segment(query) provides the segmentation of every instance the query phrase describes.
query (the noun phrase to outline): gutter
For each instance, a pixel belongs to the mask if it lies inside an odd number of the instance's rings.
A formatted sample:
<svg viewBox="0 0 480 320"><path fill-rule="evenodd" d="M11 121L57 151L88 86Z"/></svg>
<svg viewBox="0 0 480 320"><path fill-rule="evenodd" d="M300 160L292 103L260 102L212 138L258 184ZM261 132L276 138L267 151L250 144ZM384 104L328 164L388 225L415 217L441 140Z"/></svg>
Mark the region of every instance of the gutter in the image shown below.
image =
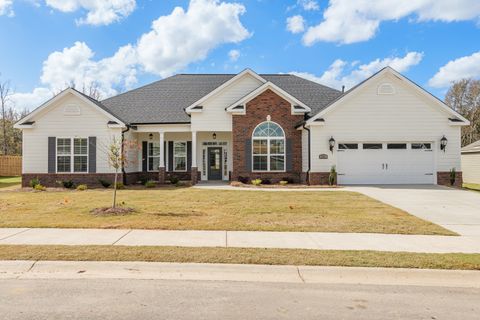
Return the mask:
<svg viewBox="0 0 480 320"><path fill-rule="evenodd" d="M304 125L306 124L303 124L303 129L305 129L308 133L308 166L307 175L306 180L307 178L307 184L309 181L309 177L311 169L311 130Z"/></svg>
<svg viewBox="0 0 480 320"><path fill-rule="evenodd" d="M122 130L121 143L121 148L122 156L123 158L124 148L124 134L130 130L130 125L126 125L126 130ZM121 168L122 174L122 181L125 186L126 184L126 172L124 166L124 161L122 161L122 170Z"/></svg>

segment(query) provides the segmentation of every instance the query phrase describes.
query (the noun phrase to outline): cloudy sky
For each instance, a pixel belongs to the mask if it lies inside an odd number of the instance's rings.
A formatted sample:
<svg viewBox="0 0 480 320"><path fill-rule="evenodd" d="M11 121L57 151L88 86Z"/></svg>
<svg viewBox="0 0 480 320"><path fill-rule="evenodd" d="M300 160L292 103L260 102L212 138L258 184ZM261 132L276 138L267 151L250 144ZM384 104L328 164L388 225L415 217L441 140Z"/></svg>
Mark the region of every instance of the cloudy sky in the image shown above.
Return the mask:
<svg viewBox="0 0 480 320"><path fill-rule="evenodd" d="M0 71L2 80L10 80L16 93L12 100L18 109L35 107L72 82L79 88L95 83L99 88L104 98L177 73L237 73L245 68L251 68L259 73L293 73L336 88L351 87L388 64L442 99L451 82L464 77L480 78L480 0L354 0L146 0L0 0Z"/></svg>

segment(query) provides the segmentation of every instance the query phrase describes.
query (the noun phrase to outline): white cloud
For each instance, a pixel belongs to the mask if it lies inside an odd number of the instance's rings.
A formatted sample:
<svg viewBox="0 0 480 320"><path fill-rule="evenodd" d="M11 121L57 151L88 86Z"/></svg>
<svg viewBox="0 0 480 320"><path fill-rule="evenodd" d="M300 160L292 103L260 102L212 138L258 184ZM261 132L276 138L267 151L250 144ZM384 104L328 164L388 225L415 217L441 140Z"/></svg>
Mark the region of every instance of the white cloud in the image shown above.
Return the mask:
<svg viewBox="0 0 480 320"><path fill-rule="evenodd" d="M39 106L54 96L54 92L47 88L41 87L39 88L34 88L33 92L27 93L15 93L9 98L12 102L14 108L18 110L31 110L31 109Z"/></svg>
<svg viewBox="0 0 480 320"><path fill-rule="evenodd" d="M234 62L238 60L241 54L239 50L233 49L231 50L230 50L228 54L230 61Z"/></svg>
<svg viewBox="0 0 480 320"><path fill-rule="evenodd" d="M287 30L294 34L303 32L305 29L305 23L304 18L300 15L297 15L287 18Z"/></svg>
<svg viewBox="0 0 480 320"><path fill-rule="evenodd" d="M428 82L429 86L437 88L444 88L449 86L455 81L465 78L480 78L480 51L468 56L462 57L448 62L446 65L442 66L439 70Z"/></svg>
<svg viewBox="0 0 480 320"><path fill-rule="evenodd" d="M9 16L10 17L14 16L14 12L12 8L13 2L13 0L0 0L0 16L5 15Z"/></svg>
<svg viewBox="0 0 480 320"><path fill-rule="evenodd" d="M382 21L393 21L410 16L414 16L417 22L430 21L441 21L445 22L462 21L478 19L480 15L480 1L476 0L399 0L395 1L375 0L358 0L354 1L346 0L330 0L328 8L323 13L323 21L319 24L308 29L303 38L304 45L310 46L319 41L334 42L346 44L364 41L371 39L376 33Z"/></svg>
<svg viewBox="0 0 480 320"><path fill-rule="evenodd" d="M313 10L319 10L320 7L319 6L317 2L318 1L312 0L298 0L297 2L303 9L308 11Z"/></svg>
<svg viewBox="0 0 480 320"><path fill-rule="evenodd" d="M423 57L423 53L415 52L409 52L403 57L390 57L382 59L376 59L366 64L349 63L339 59L335 60L325 72L320 76L316 76L310 73L304 72L290 72L290 73L340 90L343 84L348 89L369 77L381 69L387 66L391 67L399 72L406 72L413 66L419 64Z"/></svg>
<svg viewBox="0 0 480 320"><path fill-rule="evenodd" d="M76 21L78 24L101 25L107 25L120 20L130 15L135 10L136 4L136 0L46 0L47 5L57 10L64 12L73 12L82 9L87 11L87 16Z"/></svg>
<svg viewBox="0 0 480 320"><path fill-rule="evenodd" d="M143 35L138 42L137 49L139 58L146 71L157 74L163 77L168 76L194 62L205 59L211 50L224 43L237 43L249 37L250 34L240 21L240 16L245 12L245 8L242 4L221 2L217 0L191 0L187 10L177 6L170 15L163 16L153 22L151 31Z"/></svg>

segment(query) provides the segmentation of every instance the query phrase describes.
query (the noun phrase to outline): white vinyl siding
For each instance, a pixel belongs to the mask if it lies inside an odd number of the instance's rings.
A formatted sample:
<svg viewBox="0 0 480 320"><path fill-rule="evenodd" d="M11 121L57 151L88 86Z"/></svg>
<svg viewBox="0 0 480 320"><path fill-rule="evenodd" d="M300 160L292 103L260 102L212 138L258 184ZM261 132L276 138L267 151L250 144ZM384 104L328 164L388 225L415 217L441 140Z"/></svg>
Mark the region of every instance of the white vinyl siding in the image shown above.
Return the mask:
<svg viewBox="0 0 480 320"><path fill-rule="evenodd" d="M465 153L461 155L462 163L462 168L463 182L468 183L480 184L480 153Z"/></svg>

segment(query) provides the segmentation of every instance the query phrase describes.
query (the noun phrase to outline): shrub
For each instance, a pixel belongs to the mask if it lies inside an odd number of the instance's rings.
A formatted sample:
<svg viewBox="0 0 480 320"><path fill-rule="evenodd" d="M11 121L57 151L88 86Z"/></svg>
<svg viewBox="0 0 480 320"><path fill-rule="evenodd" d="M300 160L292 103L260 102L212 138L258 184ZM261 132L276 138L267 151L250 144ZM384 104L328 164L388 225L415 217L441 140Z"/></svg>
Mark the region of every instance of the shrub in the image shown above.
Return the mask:
<svg viewBox="0 0 480 320"><path fill-rule="evenodd" d="M294 183L294 179L290 177L285 177L281 179L283 180L281 181L285 181L289 184L293 184Z"/></svg>
<svg viewBox="0 0 480 320"><path fill-rule="evenodd" d="M124 189L125 187L123 183L124 182L117 182L116 184L116 188L119 189Z"/></svg>
<svg viewBox="0 0 480 320"><path fill-rule="evenodd" d="M156 187L156 183L152 180L149 180L144 183L144 184L146 188L152 188Z"/></svg>
<svg viewBox="0 0 480 320"><path fill-rule="evenodd" d="M260 186L262 184L262 180L260 179L255 179L251 181L252 184L256 186Z"/></svg>
<svg viewBox="0 0 480 320"><path fill-rule="evenodd" d="M84 191L88 189L88 186L85 184L81 184L77 186L76 190L80 191Z"/></svg>
<svg viewBox="0 0 480 320"><path fill-rule="evenodd" d="M330 186L336 185L337 181L337 176L336 167L334 166L332 166L330 171L328 181Z"/></svg>
<svg viewBox="0 0 480 320"><path fill-rule="evenodd" d="M282 180L278 183L283 186L284 186L288 184L288 181L284 180Z"/></svg>
<svg viewBox="0 0 480 320"><path fill-rule="evenodd" d="M73 189L74 187L74 182L71 180L64 180L66 181L62 181L62 183L63 187L69 189Z"/></svg>
<svg viewBox="0 0 480 320"><path fill-rule="evenodd" d="M33 190L40 191L46 191L46 187L42 185L40 183L36 184L33 188L35 189Z"/></svg>
<svg viewBox="0 0 480 320"><path fill-rule="evenodd" d="M144 176L139 179L139 180L142 185L146 185L150 180L146 177Z"/></svg>
<svg viewBox="0 0 480 320"><path fill-rule="evenodd" d="M100 179L98 179L99 183L105 188L109 188L112 184L112 183L106 180Z"/></svg>
<svg viewBox="0 0 480 320"><path fill-rule="evenodd" d="M272 184L271 183L271 180L268 178L263 178L265 179L261 180L261 184L268 185Z"/></svg>
<svg viewBox="0 0 480 320"><path fill-rule="evenodd" d="M40 185L40 180L38 178L34 178L29 181L29 185L31 188L35 188L38 185Z"/></svg>
<svg viewBox="0 0 480 320"><path fill-rule="evenodd" d="M248 184L249 182L249 178L247 177L239 176L237 180L242 183L244 184Z"/></svg>
<svg viewBox="0 0 480 320"><path fill-rule="evenodd" d="M456 169L454 168L453 167L450 171L450 184L452 187L455 183L456 179Z"/></svg>
<svg viewBox="0 0 480 320"><path fill-rule="evenodd" d="M172 174L169 178L169 180L172 185L176 185L180 180L177 176L173 175Z"/></svg>

